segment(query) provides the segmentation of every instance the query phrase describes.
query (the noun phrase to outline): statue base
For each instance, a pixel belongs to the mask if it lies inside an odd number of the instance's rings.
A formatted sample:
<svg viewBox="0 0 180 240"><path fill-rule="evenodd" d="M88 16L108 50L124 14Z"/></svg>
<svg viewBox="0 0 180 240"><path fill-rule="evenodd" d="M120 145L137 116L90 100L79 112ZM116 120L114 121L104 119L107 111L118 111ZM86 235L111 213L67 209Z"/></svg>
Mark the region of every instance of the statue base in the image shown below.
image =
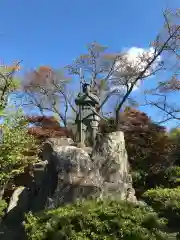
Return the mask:
<svg viewBox="0 0 180 240"><path fill-rule="evenodd" d="M81 148L82 149L88 153L90 156L92 153L92 147L88 147L84 145L86 144L81 143L77 143L76 146L77 148Z"/></svg>

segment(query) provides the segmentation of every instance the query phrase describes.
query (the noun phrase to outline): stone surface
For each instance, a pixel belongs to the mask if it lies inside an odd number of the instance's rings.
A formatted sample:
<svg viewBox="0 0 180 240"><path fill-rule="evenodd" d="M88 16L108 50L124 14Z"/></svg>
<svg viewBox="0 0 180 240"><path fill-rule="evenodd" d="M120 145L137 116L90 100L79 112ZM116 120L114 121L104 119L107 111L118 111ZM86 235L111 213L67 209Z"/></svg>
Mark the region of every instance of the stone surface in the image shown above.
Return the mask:
<svg viewBox="0 0 180 240"><path fill-rule="evenodd" d="M10 199L9 205L8 205L6 217L6 221L9 222L12 220L10 219L16 219L16 221L21 220L23 217L24 213L28 211L29 205L29 198L30 194L29 190L25 187L24 186L20 186L14 191Z"/></svg>
<svg viewBox="0 0 180 240"><path fill-rule="evenodd" d="M124 133L121 131L118 131L102 136L95 148L94 155L95 159L97 162L99 157L99 165L100 173L104 180L103 187L103 193L104 197L107 196L112 198L116 197L123 200L127 200L131 201L136 202L135 191L132 185L132 178L130 172L130 168L128 160L127 152L125 146Z"/></svg>
<svg viewBox="0 0 180 240"><path fill-rule="evenodd" d="M34 176L34 181L29 192L29 197L30 199L28 209L32 209L32 211L39 211L45 208L54 208L69 203L73 202L80 198L88 198L97 197L104 198L109 197L113 199L129 200L130 201L136 202L135 192L132 186L132 179L129 170L129 166L126 149L125 148L124 134L119 131L103 136L93 151L92 157L87 150L70 145L63 145L61 139L59 142L58 140L46 142L46 147L42 155L44 161L37 163L33 166ZM18 209L17 205L19 188L14 194L12 202L9 207L9 209L16 208Z"/></svg>
<svg viewBox="0 0 180 240"><path fill-rule="evenodd" d="M52 139L46 142L42 157L42 161L33 165L34 181L30 189L22 187L16 189L12 196L8 209L8 213L4 223L5 229L1 230L5 232L1 238L4 239L23 239L24 234L22 226L22 223L24 219L24 213L30 210L34 212L44 209L55 208L68 203L71 203L81 198L98 198L103 199L107 197L113 199L125 200L137 203L134 190L132 186L132 177L131 177L127 154L125 147L124 134L120 130L103 136L101 138L90 155L91 151L73 146L74 143L68 139ZM15 231L18 234L15 236Z"/></svg>
<svg viewBox="0 0 180 240"><path fill-rule="evenodd" d="M24 229L22 225L22 221L24 220L24 214L28 212L29 208L30 193L28 189L24 186L20 186L14 191L10 200L6 215L3 220L2 224L0 226L0 239L3 240L11 240L26 239L24 233Z"/></svg>
<svg viewBox="0 0 180 240"><path fill-rule="evenodd" d="M54 146L52 156L50 162L54 166L54 170L53 170L56 174L56 186L55 190L51 196L49 196L49 203L47 203L48 207L56 207L61 205L67 203L73 202L79 198L83 197L87 197L97 193L98 189L100 189L102 182L101 178L98 171L94 169L94 165L88 153L82 149L74 146Z"/></svg>
<svg viewBox="0 0 180 240"><path fill-rule="evenodd" d="M55 143L46 143L49 144L42 158L48 162L46 170L42 170L41 179L41 184L36 187L38 190L36 203L40 203L44 202L47 208L53 208L68 203L76 201L78 198L99 197L106 198L104 197L116 198L136 202L135 192L132 186L132 179L129 171L130 171L127 154L125 147L124 134L120 131L104 135L93 150L93 156L92 158L87 150L70 145L64 145ZM49 150L47 150L49 146Z"/></svg>
<svg viewBox="0 0 180 240"><path fill-rule="evenodd" d="M73 145L75 144L73 140L71 138L62 137L58 138L50 138L45 142L51 144L53 146L66 146Z"/></svg>
<svg viewBox="0 0 180 240"><path fill-rule="evenodd" d="M24 186L20 186L22 187L18 187L13 193L11 199L10 197L9 207L8 205L7 213L8 213L12 210L17 206L19 200L19 196L21 195L25 188Z"/></svg>

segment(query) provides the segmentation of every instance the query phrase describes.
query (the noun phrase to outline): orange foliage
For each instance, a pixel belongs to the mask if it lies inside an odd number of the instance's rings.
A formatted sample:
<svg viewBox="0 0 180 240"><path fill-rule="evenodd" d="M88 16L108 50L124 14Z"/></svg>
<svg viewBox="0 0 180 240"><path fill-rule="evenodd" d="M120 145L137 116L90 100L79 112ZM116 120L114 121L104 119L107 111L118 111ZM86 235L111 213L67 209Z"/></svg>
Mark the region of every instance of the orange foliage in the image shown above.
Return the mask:
<svg viewBox="0 0 180 240"><path fill-rule="evenodd" d="M20 71L21 70L21 66L18 64L19 63L15 61L15 63L14 61L12 65L6 65L2 64L1 67L2 67L9 70L10 71Z"/></svg>
<svg viewBox="0 0 180 240"><path fill-rule="evenodd" d="M149 188L153 188L161 184L162 176L164 176L164 172L168 167L172 165L173 161L171 154L173 148L174 148L173 144L171 140L167 135L165 128L154 123L151 120L145 113L129 108L120 114L120 121L122 129L124 132L127 154L128 152L128 159L133 172L139 173L137 178L132 180L136 189L136 194L140 196L142 192ZM115 119L111 118L113 119L109 119L109 124L101 123L101 132L111 132L116 130Z"/></svg>
<svg viewBox="0 0 180 240"><path fill-rule="evenodd" d="M29 123L32 123L36 126L30 127L29 126L28 132L40 140L46 140L47 138L54 137L73 137L72 131L71 131L64 127L61 127L58 122L54 117L38 116L34 117L27 117Z"/></svg>
<svg viewBox="0 0 180 240"><path fill-rule="evenodd" d="M58 127L60 126L58 121L52 116L47 117L45 116L34 116L32 117L27 117L28 121L31 123L40 123L44 126L50 127L54 126L52 127Z"/></svg>
<svg viewBox="0 0 180 240"><path fill-rule="evenodd" d="M39 69L31 71L26 74L25 81L23 83L23 88L24 90L28 90L30 87L31 91L32 89L37 87L42 86L49 84L53 81L53 76L54 72L53 71L50 67L46 66L40 66Z"/></svg>
<svg viewBox="0 0 180 240"><path fill-rule="evenodd" d="M41 68L40 66L38 70L36 70L36 71L40 78L41 77L46 77L50 76L51 72L52 74L52 69L50 67L46 66L41 66Z"/></svg>
<svg viewBox="0 0 180 240"><path fill-rule="evenodd" d="M46 66L40 66L39 69L39 71L52 71L52 69L50 67Z"/></svg>
<svg viewBox="0 0 180 240"><path fill-rule="evenodd" d="M130 162L132 167L136 169L141 169L142 167L147 170L158 171L160 166L168 162L168 154L171 148L171 141L167 136L165 128L152 122L150 118L144 113L131 108L127 108L124 112L120 114L120 122L125 135L126 145L127 150ZM101 132L110 132L115 130L114 119L110 119L109 121L110 123L108 127L106 123L101 123Z"/></svg>
<svg viewBox="0 0 180 240"><path fill-rule="evenodd" d="M132 109L127 110L129 111L124 112L123 120L125 125L128 125L125 129L125 137L127 144L126 143L130 162L138 167L138 165L141 161L145 161L143 166L146 168L152 168L157 171L156 167L160 165L165 163L166 159L168 162L168 154L170 150L170 140L167 135L165 128L152 122L146 114Z"/></svg>

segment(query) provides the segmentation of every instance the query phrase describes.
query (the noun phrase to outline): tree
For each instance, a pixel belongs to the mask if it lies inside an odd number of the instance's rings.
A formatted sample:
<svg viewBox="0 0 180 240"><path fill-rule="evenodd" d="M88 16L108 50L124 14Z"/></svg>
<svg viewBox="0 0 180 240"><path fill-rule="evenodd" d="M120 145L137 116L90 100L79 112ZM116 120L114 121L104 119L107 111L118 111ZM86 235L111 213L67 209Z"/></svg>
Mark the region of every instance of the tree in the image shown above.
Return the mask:
<svg viewBox="0 0 180 240"><path fill-rule="evenodd" d="M161 59L164 52L170 51L174 51L178 37L179 33L179 26L167 26L167 13L164 14L165 21L165 25L163 31L156 38L151 45L150 51L139 53L135 61L131 61L128 57L128 52L110 53L106 53L107 47L101 45L97 43L92 43L88 45L88 53L81 56L74 61L71 65L67 66L70 74L79 75L80 77L80 69L82 69L84 73L86 80L90 82L95 90L98 91L98 95L101 96L101 103L100 110L113 94L118 94L119 101L115 107L116 117L116 124L118 125L119 121L119 117L120 111L124 106L127 101L134 102L132 98L131 94L136 86L142 81L155 74L159 71L164 69L164 63ZM105 92L102 90L105 90L106 94L101 94Z"/></svg>
<svg viewBox="0 0 180 240"><path fill-rule="evenodd" d="M0 148L1 152L0 157L0 197L1 199L4 193L4 190L8 182L20 173L24 171L25 167L37 160L37 146L35 141L33 137L27 134L27 123L22 115L19 115L19 111L16 111L16 115L13 111L11 114L7 111L8 101L9 94L15 90L18 85L16 80L14 77L15 72L19 69L19 62L11 67L7 68L3 67L3 71L0 72L1 83L0 88L0 94L1 104L0 115L3 119L3 123L1 125L1 137ZM34 153L32 159L27 153L32 150Z"/></svg>
<svg viewBox="0 0 180 240"><path fill-rule="evenodd" d="M133 169L142 169L147 172L147 171L157 173L155 172L163 169L161 168L165 168L172 163L169 158L169 154L172 149L171 140L169 139L165 128L159 125L154 123L145 113L135 110L136 109L127 108L121 115L123 128L125 133L125 137L127 149L129 156L129 160L131 164Z"/></svg>
<svg viewBox="0 0 180 240"><path fill-rule="evenodd" d="M45 115L47 111L52 113L57 116L64 126L67 126L67 117L69 106L75 112L77 111L71 102L71 95L68 89L69 84L71 79L68 77L66 77L62 71L58 71L46 66L41 66L39 69L31 71L32 72L27 73L23 81L22 88L24 96L23 97L23 102L19 103L23 106L30 107L36 107L40 111L41 115Z"/></svg>
<svg viewBox="0 0 180 240"><path fill-rule="evenodd" d="M76 75L80 77L81 73L81 68L85 78L85 82L89 82L92 86L93 90L100 96L100 100L101 102L98 110L102 112L103 107L112 95L117 95L122 99L126 91L133 83L133 79L131 78L133 74L131 71L131 65L128 61L127 57L127 53L122 52L118 53L107 53L107 47L101 45L95 42L88 45L88 53L80 56L70 65L67 66L70 75ZM125 100L132 102L132 98L128 95ZM132 88L136 86L136 82Z"/></svg>
<svg viewBox="0 0 180 240"><path fill-rule="evenodd" d="M178 8L175 12L168 10L164 13L165 24L164 28L164 32L159 36L154 44L157 48L159 45L161 49L164 44L164 49L163 53L162 58L164 62L164 69L163 74L165 75L160 76L162 80L158 82L156 87L145 92L147 95L146 100L146 104L150 105L158 109L163 114L163 118L158 123L164 123L169 121L174 120L178 123L180 119L180 108L178 100L179 97L180 83L179 73L180 69L180 20L180 12ZM147 99L149 94L150 94L151 99Z"/></svg>
<svg viewBox="0 0 180 240"><path fill-rule="evenodd" d="M25 168L31 164L38 160L38 146L34 138L28 134L28 123L23 117L18 114L18 115L9 116L5 118L3 124L1 124L1 127L3 134L0 145L1 152L0 157L0 187L4 190L8 182L21 173L23 173Z"/></svg>
<svg viewBox="0 0 180 240"><path fill-rule="evenodd" d="M172 166L175 161L171 155L172 150L174 150L174 145L167 133L165 128L161 126L156 124L144 113L139 111L132 108L126 108L123 113L122 111L120 117L121 130L123 130L125 137L126 147L131 168L133 175L133 182L136 189L136 194L141 194L144 190L155 186L161 184L162 177L165 171L168 167ZM116 126L115 119L112 118L107 121L100 124L101 133L105 133L115 131Z"/></svg>
<svg viewBox="0 0 180 240"><path fill-rule="evenodd" d="M116 125L119 125L119 115L121 110L128 104L137 104L135 100L132 96L133 90L143 81L161 70L164 70L165 64L162 60L163 54L170 51L174 51L176 43L175 39L178 39L179 27L174 25L171 27L167 23L167 13L164 14L165 24L162 33L160 33L152 43L149 51L146 51L139 53L135 60L130 59L127 51L124 51L112 53L108 52L107 47L99 44L95 42L88 45L87 48L88 52L80 56L71 64L66 67L70 75L75 75L81 78L81 72L83 72L85 79L85 81L91 83L94 91L100 96L101 103L97 110L103 112L104 106L112 96L116 95L118 99L115 107ZM26 100L26 105L36 106L44 116L46 110L57 114L65 126L67 126L67 116L69 113L68 109L70 108L76 116L77 112L76 108L72 102L72 94L69 93L68 84L70 79L66 77L63 72L44 66L34 70L27 74L23 83L23 89L25 92Z"/></svg>
<svg viewBox="0 0 180 240"><path fill-rule="evenodd" d="M178 128L175 128L171 129L169 133L169 137L171 138L173 143L174 143L174 149L172 153L173 159L176 165L180 166L180 129Z"/></svg>
<svg viewBox="0 0 180 240"><path fill-rule="evenodd" d="M2 65L0 68L0 111L2 111L6 108L8 100L9 94L11 93L18 88L20 83L19 83L18 79L14 76L16 72L20 70L20 63L22 62L16 62L11 65L13 66L8 66Z"/></svg>
<svg viewBox="0 0 180 240"><path fill-rule="evenodd" d="M35 116L33 117L26 117L29 123L33 124L32 126L28 128L28 133L32 135L36 138L40 140L46 140L47 138L54 137L58 137L62 136L67 137L72 137L73 139L73 135L71 131L64 127L61 127L59 123L54 117L42 116Z"/></svg>

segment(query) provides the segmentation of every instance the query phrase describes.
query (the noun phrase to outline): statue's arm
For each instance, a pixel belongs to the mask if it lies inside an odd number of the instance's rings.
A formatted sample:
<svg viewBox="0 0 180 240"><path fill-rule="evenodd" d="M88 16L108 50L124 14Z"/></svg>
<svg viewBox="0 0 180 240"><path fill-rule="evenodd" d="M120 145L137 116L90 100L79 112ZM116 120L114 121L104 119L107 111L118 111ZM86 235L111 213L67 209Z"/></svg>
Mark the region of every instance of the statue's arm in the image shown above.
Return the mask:
<svg viewBox="0 0 180 240"><path fill-rule="evenodd" d="M94 102L96 103L94 104L99 104L99 98L93 94L92 94L88 92L87 91L87 96Z"/></svg>
<svg viewBox="0 0 180 240"><path fill-rule="evenodd" d="M86 96L84 93L83 95L79 96L75 99L75 103L77 104L81 103L85 100Z"/></svg>
<svg viewBox="0 0 180 240"><path fill-rule="evenodd" d="M91 105L89 105L89 107L94 114L98 116L102 119L106 121L107 121L104 117L100 115L97 111L93 109Z"/></svg>

